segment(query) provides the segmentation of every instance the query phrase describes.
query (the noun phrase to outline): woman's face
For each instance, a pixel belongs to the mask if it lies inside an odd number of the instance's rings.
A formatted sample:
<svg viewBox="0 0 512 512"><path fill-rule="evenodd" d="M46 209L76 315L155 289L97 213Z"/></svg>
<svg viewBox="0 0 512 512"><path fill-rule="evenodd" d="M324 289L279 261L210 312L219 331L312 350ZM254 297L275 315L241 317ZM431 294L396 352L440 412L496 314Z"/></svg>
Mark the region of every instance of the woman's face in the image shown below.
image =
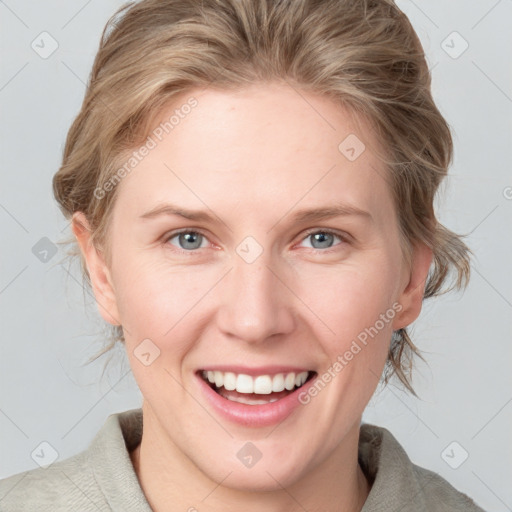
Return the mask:
<svg viewBox="0 0 512 512"><path fill-rule="evenodd" d="M376 388L386 360L392 331L410 323L418 315L430 254L426 249L416 251L412 268L403 261L399 243L399 231L386 171L371 149L378 144L369 129L361 132L343 109L326 99L279 84L256 85L239 92L195 90L182 95L160 118L144 149L134 156L129 174L121 180L110 226L111 269L89 259L94 288L105 319L122 323L130 365L144 397L145 433L162 449L178 452L205 475L228 486L249 489L271 489L296 482L316 468L327 467L337 453L354 454L362 412ZM300 389L268 392L299 382L304 371L309 379ZM208 374L219 386L207 384Z"/></svg>

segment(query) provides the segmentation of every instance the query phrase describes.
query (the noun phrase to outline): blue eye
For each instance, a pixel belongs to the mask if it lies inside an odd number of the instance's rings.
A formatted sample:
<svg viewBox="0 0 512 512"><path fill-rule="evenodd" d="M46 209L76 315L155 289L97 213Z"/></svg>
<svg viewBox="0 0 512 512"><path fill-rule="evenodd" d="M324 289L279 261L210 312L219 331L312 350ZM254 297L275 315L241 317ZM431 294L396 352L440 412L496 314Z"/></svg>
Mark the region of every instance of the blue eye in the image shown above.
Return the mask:
<svg viewBox="0 0 512 512"><path fill-rule="evenodd" d="M310 231L304 239L305 240L311 240L311 248L316 249L328 249L332 248L335 237L336 238L343 242L343 238L339 235L331 231L325 230L317 230L313 231Z"/></svg>
<svg viewBox="0 0 512 512"><path fill-rule="evenodd" d="M172 235L165 241L169 242L173 239L177 238L179 244L177 247L185 251L192 251L201 248L202 242L206 241L206 237L196 231L183 231ZM176 245L171 242L171 245Z"/></svg>
<svg viewBox="0 0 512 512"><path fill-rule="evenodd" d="M164 240L165 245L169 243L175 247L180 252L187 252L191 254L198 251L197 249L208 247L209 241L207 237L198 231L189 229L169 234ZM310 246L305 246L320 252L330 252L331 249L335 250L337 245L341 245L347 241L344 236L333 231L318 229L311 229L302 239L302 243L310 239ZM334 239L338 239L341 243L336 244Z"/></svg>

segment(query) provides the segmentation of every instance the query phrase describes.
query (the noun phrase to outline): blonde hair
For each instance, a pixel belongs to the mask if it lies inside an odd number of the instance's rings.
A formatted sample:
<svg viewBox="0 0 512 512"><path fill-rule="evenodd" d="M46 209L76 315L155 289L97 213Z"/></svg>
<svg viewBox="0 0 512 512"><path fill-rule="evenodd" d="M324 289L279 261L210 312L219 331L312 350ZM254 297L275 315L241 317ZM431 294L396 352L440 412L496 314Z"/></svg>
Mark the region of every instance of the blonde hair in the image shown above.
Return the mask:
<svg viewBox="0 0 512 512"><path fill-rule="evenodd" d="M179 94L198 87L212 87L227 90L270 81L283 81L298 89L326 96L370 122L388 155L389 180L396 206L401 236L408 255L414 243L424 243L433 250L433 261L424 290L424 299L466 286L470 275L470 252L460 236L447 229L436 220L433 203L440 182L445 177L452 158L452 140L449 126L435 105L431 93L431 78L422 46L408 19L391 0L143 0L122 7L109 21L103 33L81 110L69 130L61 166L53 180L54 195L67 219L76 211L83 212L91 225L92 241L105 251L106 259L110 263L107 230L118 187L101 198L94 192L111 180L124 156L145 138L156 116ZM410 392L416 395L410 381L413 355L422 356L404 328L393 333L384 375L384 383L395 373ZM117 341L124 341L122 326L114 326L108 344L95 358L111 349ZM83 278L90 287L90 279L82 256ZM447 288L446 283L453 271L454 280ZM81 254L74 243L71 255Z"/></svg>

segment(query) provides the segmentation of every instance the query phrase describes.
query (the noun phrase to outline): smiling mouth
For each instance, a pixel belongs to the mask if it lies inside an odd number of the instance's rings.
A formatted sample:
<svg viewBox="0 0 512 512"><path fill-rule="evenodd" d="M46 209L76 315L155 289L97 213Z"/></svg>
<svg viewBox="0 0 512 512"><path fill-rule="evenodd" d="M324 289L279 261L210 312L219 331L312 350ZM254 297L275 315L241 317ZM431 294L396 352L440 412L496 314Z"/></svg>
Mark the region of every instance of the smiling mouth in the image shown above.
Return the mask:
<svg viewBox="0 0 512 512"><path fill-rule="evenodd" d="M262 405L275 402L287 396L303 386L307 382L316 376L316 372L311 371L280 373L272 375L264 375L252 376L244 374L237 374L232 372L212 371L199 370L198 375L218 394L228 400L249 405Z"/></svg>

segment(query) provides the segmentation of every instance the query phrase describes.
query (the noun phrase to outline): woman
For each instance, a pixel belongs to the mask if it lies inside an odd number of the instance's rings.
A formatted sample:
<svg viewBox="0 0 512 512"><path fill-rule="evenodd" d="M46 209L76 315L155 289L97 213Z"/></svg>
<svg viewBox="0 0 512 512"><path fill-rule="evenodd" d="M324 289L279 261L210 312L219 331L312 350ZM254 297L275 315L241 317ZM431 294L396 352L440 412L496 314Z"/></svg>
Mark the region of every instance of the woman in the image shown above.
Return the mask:
<svg viewBox="0 0 512 512"><path fill-rule="evenodd" d="M334 510L371 512L385 510L483 510L437 475L413 464L388 430L361 422L362 414L384 371L386 381L394 372L413 394L407 369L416 350L405 328L419 316L423 299L443 292L449 271L456 272L455 288L464 286L469 276L469 251L460 238L436 221L432 200L452 158L451 131L432 100L429 73L421 45L408 20L391 1L145 0L117 12L103 35L82 109L69 132L62 165L54 179L54 194L71 225L80 251L85 277L93 289L101 315L114 328L111 342L124 342L131 367L144 398L142 409L111 415L88 449L75 457L2 481L3 510L266 510Z"/></svg>

